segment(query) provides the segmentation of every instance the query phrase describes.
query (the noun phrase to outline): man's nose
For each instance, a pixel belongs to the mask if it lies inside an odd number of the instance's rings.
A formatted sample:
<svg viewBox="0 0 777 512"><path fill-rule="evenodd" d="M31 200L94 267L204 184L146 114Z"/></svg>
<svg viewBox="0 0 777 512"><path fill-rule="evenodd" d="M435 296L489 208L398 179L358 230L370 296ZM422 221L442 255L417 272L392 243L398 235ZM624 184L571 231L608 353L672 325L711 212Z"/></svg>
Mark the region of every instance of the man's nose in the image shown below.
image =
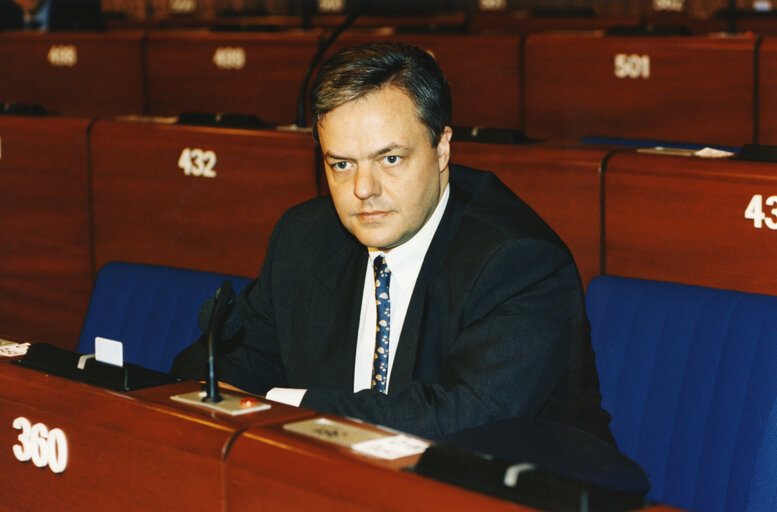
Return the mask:
<svg viewBox="0 0 777 512"><path fill-rule="evenodd" d="M381 192L381 185L378 177L376 171L369 166L359 165L355 173L354 192L355 196L363 200L367 199L374 196L379 196Z"/></svg>

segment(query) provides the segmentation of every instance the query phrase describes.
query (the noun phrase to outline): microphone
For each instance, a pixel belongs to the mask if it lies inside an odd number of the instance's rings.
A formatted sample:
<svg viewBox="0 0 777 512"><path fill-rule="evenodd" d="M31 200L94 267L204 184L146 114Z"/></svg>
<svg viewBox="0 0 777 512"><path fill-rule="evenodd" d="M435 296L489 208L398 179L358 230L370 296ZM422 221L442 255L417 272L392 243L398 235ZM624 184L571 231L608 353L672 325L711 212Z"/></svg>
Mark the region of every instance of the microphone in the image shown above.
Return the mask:
<svg viewBox="0 0 777 512"><path fill-rule="evenodd" d="M214 298L214 304L210 313L207 329L208 347L208 379L206 385L206 395L203 399L204 402L219 403L222 399L218 390L215 366L215 344L219 338L218 333L224 331L222 325L226 326L227 315L229 311L228 305L234 300L234 292L232 288L232 282L226 279L217 291Z"/></svg>
<svg viewBox="0 0 777 512"><path fill-rule="evenodd" d="M307 69L298 95L297 108L297 127L305 127L306 123L305 102L308 90L308 86L314 71L327 50L339 36L344 31L360 16L368 9L370 0L361 0L357 4L351 11L341 25L336 28L325 41L320 44Z"/></svg>
<svg viewBox="0 0 777 512"><path fill-rule="evenodd" d="M216 337L220 340L227 340L234 337L239 333L243 326L243 317L242 310L234 307L231 297L227 305L228 315L221 325ZM201 307L198 313L198 324L202 332L205 333L209 332L211 318L215 309L218 293L208 298Z"/></svg>

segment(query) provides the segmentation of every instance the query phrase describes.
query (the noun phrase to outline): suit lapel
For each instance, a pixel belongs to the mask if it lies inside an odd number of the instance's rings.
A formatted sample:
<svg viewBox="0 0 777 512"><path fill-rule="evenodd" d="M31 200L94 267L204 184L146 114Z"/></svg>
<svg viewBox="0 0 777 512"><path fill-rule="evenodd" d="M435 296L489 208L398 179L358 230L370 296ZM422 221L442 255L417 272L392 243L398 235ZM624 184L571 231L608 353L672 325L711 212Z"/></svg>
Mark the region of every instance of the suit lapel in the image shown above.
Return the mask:
<svg viewBox="0 0 777 512"><path fill-rule="evenodd" d="M434 319L429 318L427 313L433 285L440 271L445 257L449 250L468 200L468 194L455 185L451 179L451 192L444 216L435 234L427 252L413 291L404 322L392 371L390 384L393 389L403 386L413 380L420 340L428 322L434 323ZM424 342L433 342L425 338Z"/></svg>
<svg viewBox="0 0 777 512"><path fill-rule="evenodd" d="M368 257L366 250L347 235L346 242L332 243L313 257L313 279L306 279L301 276L298 280L298 297L302 297L308 321L301 321L293 328L296 332L291 343L296 346L294 356L299 361L304 361L300 369L308 375L297 375L305 386L335 387L339 389L352 389L358 327L365 271Z"/></svg>

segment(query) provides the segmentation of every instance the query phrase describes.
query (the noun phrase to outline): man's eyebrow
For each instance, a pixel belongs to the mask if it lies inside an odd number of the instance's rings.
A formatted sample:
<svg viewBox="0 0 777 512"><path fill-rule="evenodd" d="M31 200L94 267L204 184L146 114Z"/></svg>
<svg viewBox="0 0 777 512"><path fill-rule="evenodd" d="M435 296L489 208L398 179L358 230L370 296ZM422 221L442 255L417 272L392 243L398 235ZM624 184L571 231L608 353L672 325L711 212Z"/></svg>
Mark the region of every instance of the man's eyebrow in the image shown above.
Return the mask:
<svg viewBox="0 0 777 512"><path fill-rule="evenodd" d="M403 146L397 143L392 143L387 146L370 154L370 158L373 158L389 153L398 149L406 150L408 148L405 146Z"/></svg>
<svg viewBox="0 0 777 512"><path fill-rule="evenodd" d="M391 143L385 147L375 151L369 155L370 159L389 153L398 149L403 150L407 150L407 147L397 143ZM357 159L348 157L336 155L328 151L325 153L324 158L329 159L347 161L354 161Z"/></svg>
<svg viewBox="0 0 777 512"><path fill-rule="evenodd" d="M324 154L325 159L341 160L346 161L353 161L354 159L342 156L339 156L334 154L330 152L326 152L325 156Z"/></svg>

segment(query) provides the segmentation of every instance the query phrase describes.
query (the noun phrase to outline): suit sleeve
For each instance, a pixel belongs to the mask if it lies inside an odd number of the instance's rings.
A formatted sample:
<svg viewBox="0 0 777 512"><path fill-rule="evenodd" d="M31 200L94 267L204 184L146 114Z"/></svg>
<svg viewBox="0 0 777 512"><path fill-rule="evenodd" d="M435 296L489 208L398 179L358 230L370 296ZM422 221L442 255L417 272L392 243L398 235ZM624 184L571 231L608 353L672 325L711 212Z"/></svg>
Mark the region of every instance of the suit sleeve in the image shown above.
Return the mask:
<svg viewBox="0 0 777 512"><path fill-rule="evenodd" d="M274 386L286 386L286 378L279 352L275 328L271 294L272 255L274 254L281 223L279 222L272 235L268 247L266 259L258 278L249 284L238 296L230 316L230 322L242 324L240 332L232 339L224 341L215 362L218 380L226 382L239 388L263 395ZM172 374L185 378L203 380L207 378L207 352L205 336L180 353L175 359L171 370Z"/></svg>
<svg viewBox="0 0 777 512"><path fill-rule="evenodd" d="M544 407L589 343L579 277L573 261L565 250L544 241L523 239L507 241L495 249L475 279L458 313L447 320L453 325L441 326L448 336L438 379L433 382L414 381L399 389L390 388L387 396L369 389L355 394L343 390L309 389L301 406L347 416L351 416L430 438L496 420L511 417L534 417Z"/></svg>

